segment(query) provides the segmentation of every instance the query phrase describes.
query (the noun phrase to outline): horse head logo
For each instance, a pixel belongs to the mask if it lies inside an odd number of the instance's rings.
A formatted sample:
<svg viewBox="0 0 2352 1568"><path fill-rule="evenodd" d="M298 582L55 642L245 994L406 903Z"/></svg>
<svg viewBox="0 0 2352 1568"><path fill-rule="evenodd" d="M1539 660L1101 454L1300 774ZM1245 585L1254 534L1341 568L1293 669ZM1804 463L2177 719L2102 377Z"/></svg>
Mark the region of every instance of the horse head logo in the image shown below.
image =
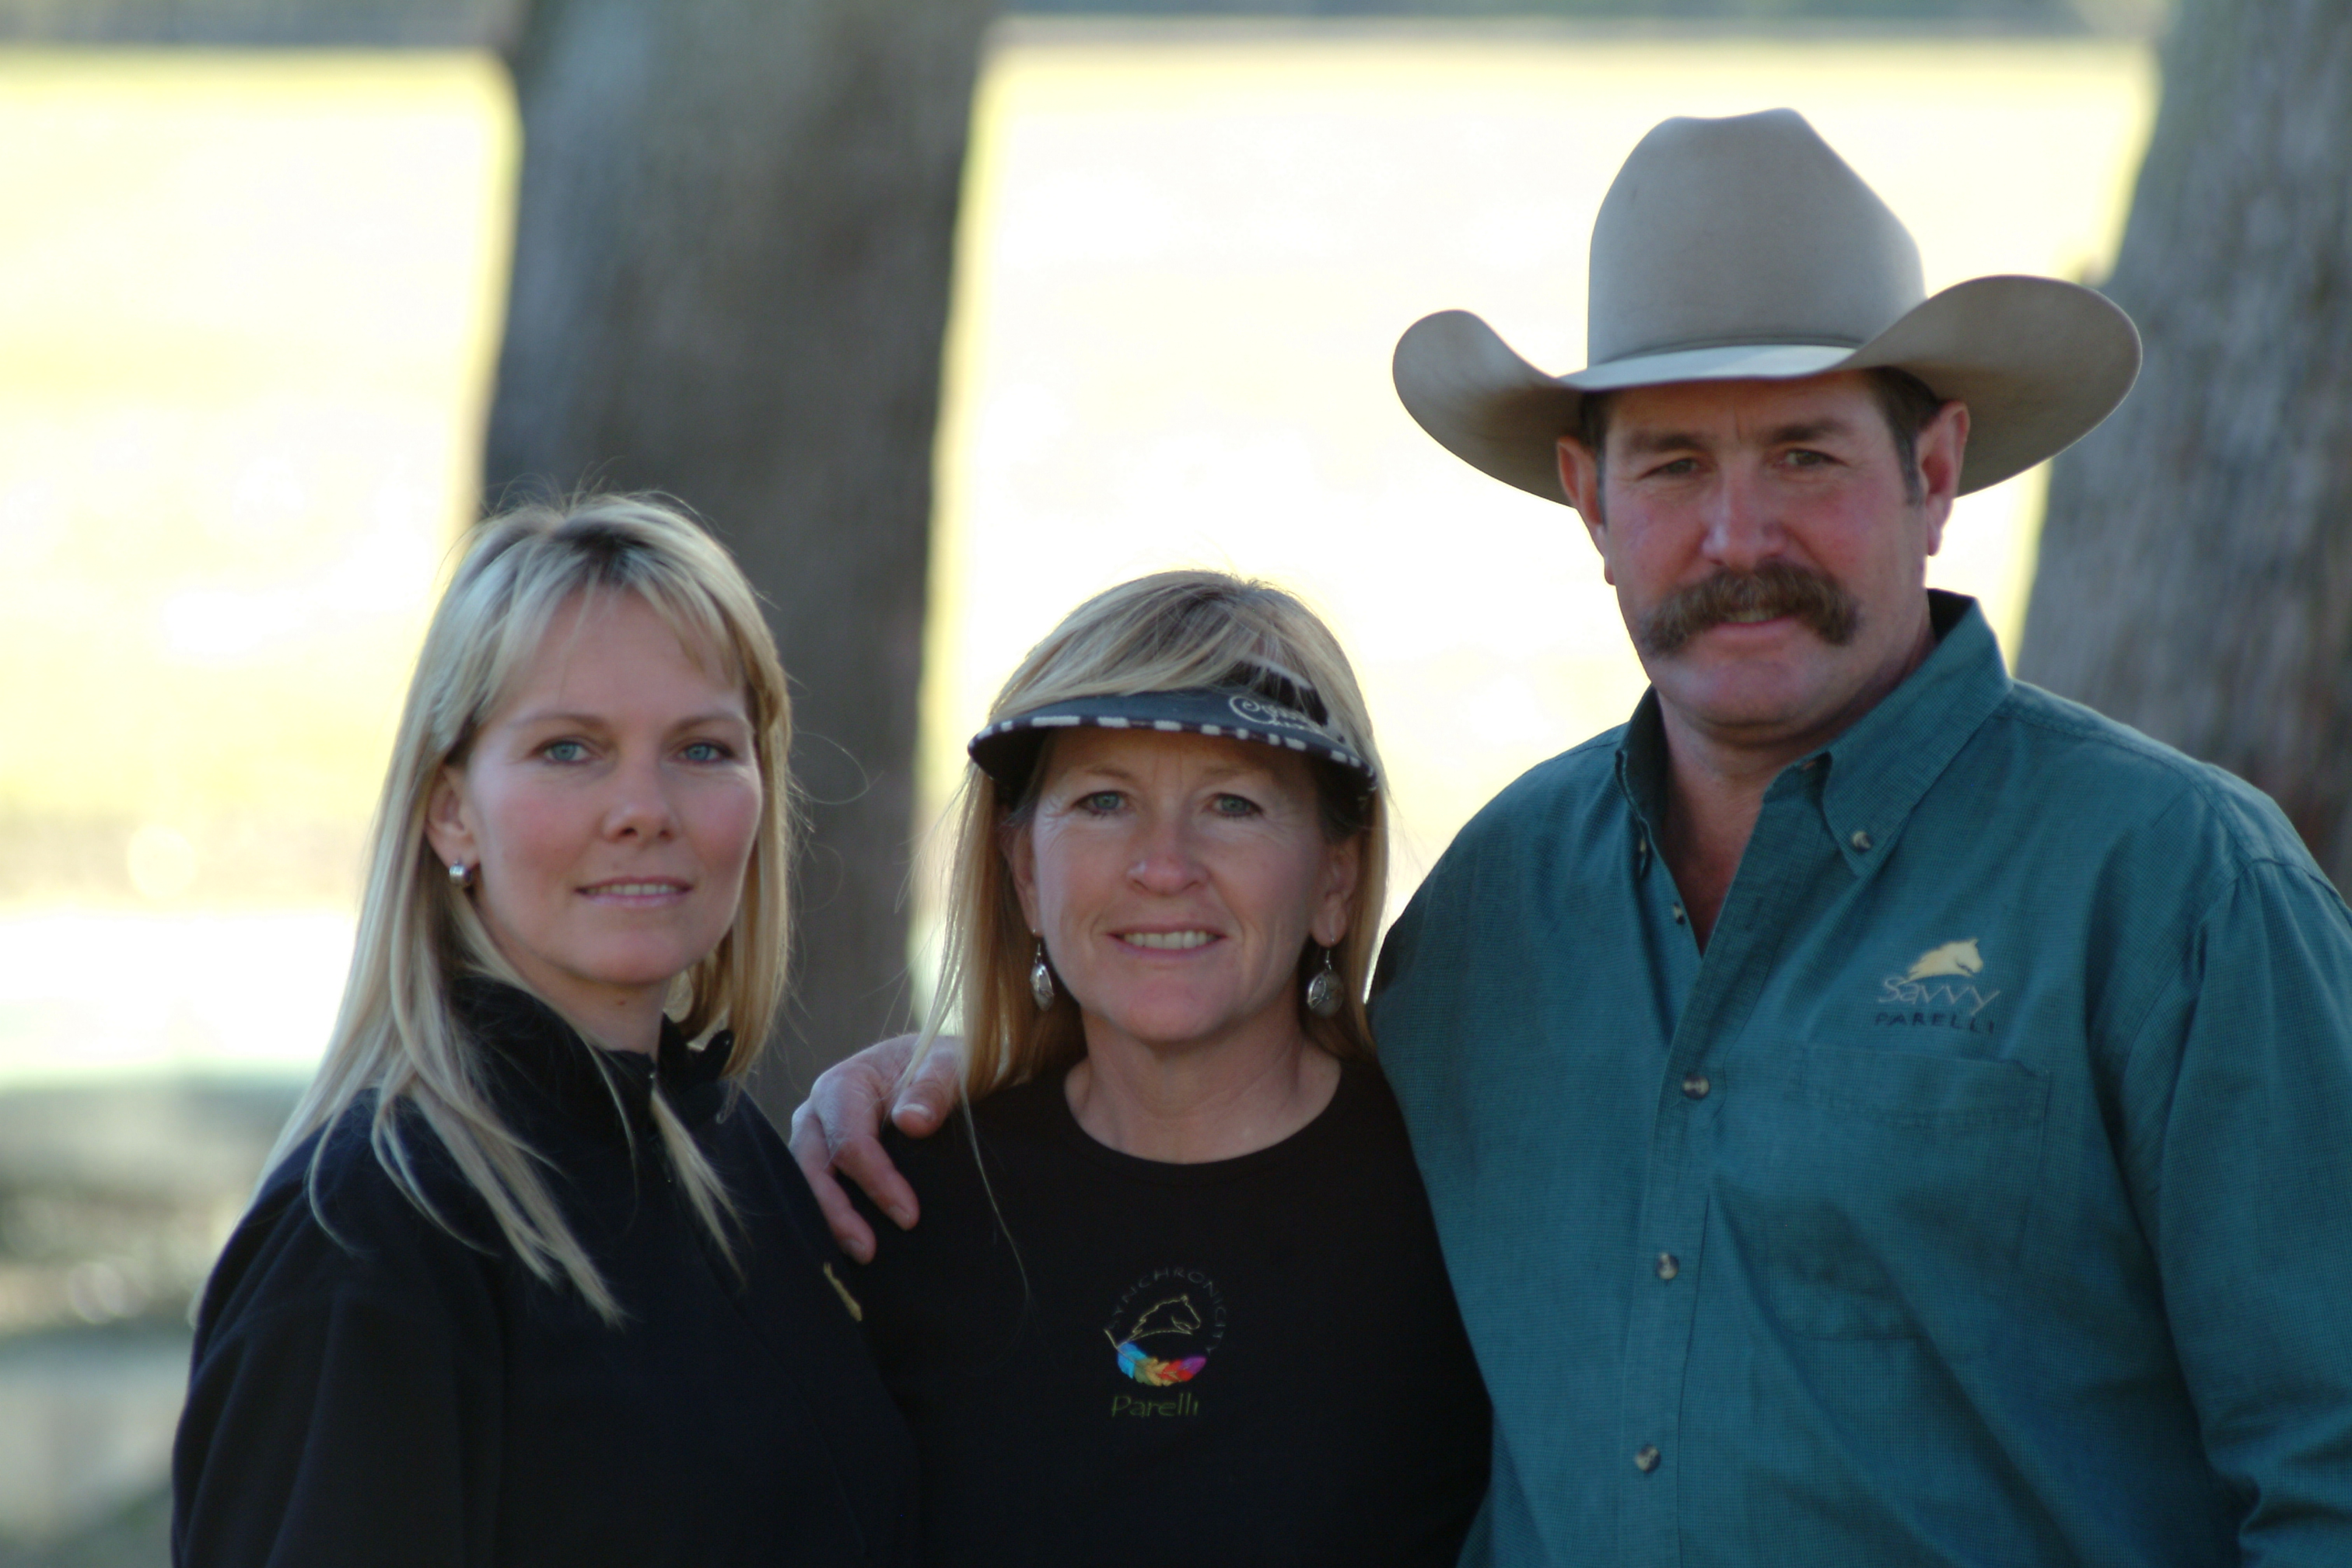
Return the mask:
<svg viewBox="0 0 2352 1568"><path fill-rule="evenodd" d="M1976 938L1945 943L1931 949L1916 960L1904 976L1905 982L1916 982L1934 977L1975 975L1982 971L1984 964Z"/></svg>

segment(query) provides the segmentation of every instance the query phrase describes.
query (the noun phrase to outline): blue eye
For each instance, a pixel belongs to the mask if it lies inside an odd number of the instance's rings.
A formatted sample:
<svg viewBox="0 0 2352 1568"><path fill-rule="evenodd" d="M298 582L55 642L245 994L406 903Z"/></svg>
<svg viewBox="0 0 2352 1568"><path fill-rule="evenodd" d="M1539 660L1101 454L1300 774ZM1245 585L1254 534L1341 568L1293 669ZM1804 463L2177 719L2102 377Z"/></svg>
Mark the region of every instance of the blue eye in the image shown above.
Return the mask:
<svg viewBox="0 0 2352 1568"><path fill-rule="evenodd" d="M541 748L541 754L552 763L573 763L585 760L586 749L584 743L575 740L559 740L549 743Z"/></svg>
<svg viewBox="0 0 2352 1568"><path fill-rule="evenodd" d="M1255 815L1259 809L1256 804L1244 797L1236 795L1223 794L1214 797L1213 809L1221 816L1237 817Z"/></svg>
<svg viewBox="0 0 2352 1568"><path fill-rule="evenodd" d="M1080 809L1099 815L1117 811L1123 804L1123 797L1118 791L1097 791L1081 797L1078 803Z"/></svg>
<svg viewBox="0 0 2352 1568"><path fill-rule="evenodd" d="M687 760L696 763L714 763L730 760L734 754L730 748L714 741L698 741L688 743L683 750Z"/></svg>

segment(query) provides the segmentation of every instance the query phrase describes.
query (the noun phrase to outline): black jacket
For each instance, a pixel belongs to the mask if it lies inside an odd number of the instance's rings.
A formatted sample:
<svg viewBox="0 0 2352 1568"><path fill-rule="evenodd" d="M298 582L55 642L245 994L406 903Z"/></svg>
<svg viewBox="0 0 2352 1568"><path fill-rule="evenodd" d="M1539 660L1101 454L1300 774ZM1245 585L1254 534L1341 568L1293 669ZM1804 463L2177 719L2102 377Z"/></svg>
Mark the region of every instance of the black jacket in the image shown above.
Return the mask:
<svg viewBox="0 0 2352 1568"><path fill-rule="evenodd" d="M827 1275L845 1275L796 1168L764 1117L717 1079L721 1049L697 1054L669 1027L655 1059L593 1049L538 1001L508 987L467 982L460 1009L491 1056L497 1099L513 1128L549 1162L561 1203L628 1317L608 1328L573 1290L542 1285L523 1267L422 1124L411 1139L427 1195L465 1240L424 1215L387 1178L369 1145L370 1096L329 1128L320 1190L331 1236L305 1196L308 1142L273 1173L229 1243L205 1291L173 1464L173 1555L178 1564L488 1565L902 1563L914 1543L914 1448L862 1345L847 1300ZM675 1184L647 1105L654 1073L734 1198L742 1220L736 1268L721 1256Z"/></svg>

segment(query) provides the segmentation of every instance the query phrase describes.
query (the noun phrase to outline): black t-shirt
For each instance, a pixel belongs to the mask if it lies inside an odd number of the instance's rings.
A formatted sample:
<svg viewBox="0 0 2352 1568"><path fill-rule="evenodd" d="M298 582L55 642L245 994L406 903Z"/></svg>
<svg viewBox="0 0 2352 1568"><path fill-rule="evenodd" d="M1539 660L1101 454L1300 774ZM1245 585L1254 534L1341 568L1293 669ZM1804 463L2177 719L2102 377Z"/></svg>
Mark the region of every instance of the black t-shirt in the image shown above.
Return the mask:
<svg viewBox="0 0 2352 1568"><path fill-rule="evenodd" d="M1376 1068L1347 1066L1330 1105L1308 1126L1276 1145L1232 1160L1180 1165L1132 1158L1097 1142L1076 1124L1057 1073L992 1095L975 1108L977 1135L961 1114L927 1141L890 1135L889 1151L919 1194L922 1218L910 1233L876 1217L878 1257L852 1280L877 1359L920 1447L925 1560L962 1568L989 1564L1453 1564L1487 1484L1490 1410L1447 1280L1425 1197L1392 1097Z"/></svg>

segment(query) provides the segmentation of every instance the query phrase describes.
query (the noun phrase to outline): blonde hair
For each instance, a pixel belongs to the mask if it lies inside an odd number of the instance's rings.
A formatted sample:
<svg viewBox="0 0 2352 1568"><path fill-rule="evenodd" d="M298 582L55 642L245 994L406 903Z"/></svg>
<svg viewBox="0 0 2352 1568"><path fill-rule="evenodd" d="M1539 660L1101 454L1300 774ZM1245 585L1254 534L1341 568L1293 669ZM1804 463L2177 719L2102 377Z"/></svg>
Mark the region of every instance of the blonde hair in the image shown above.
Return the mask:
<svg viewBox="0 0 2352 1568"><path fill-rule="evenodd" d="M1265 583L1209 570L1160 573L1116 586L1082 604L1027 655L992 704L988 722L1075 698L1286 682L1312 687L1327 707L1328 724L1381 776L1369 714L1348 660L1328 628L1294 595ZM962 787L937 1002L916 1056L919 1064L960 1002L965 1093L973 1099L1077 1060L1086 1048L1078 1009L1066 992L1040 1010L1027 981L1035 951L1003 848L1003 831L1026 818L1043 768L1034 769L1021 799L1007 799L994 777L969 763ZM1342 985L1342 1006L1331 1018L1318 1017L1303 1008L1304 984L1321 965L1320 949L1309 942L1297 961L1301 1023L1309 1039L1341 1059L1368 1059L1374 1048L1363 1002L1385 890L1388 822L1381 792L1339 764L1313 762L1323 831L1332 843L1360 836L1360 866L1345 934L1330 956Z"/></svg>
<svg viewBox="0 0 2352 1568"><path fill-rule="evenodd" d="M498 1110L480 1051L453 1008L453 983L472 973L530 989L500 954L472 902L439 863L425 834L428 801L446 766L462 765L472 742L567 603L605 594L635 594L667 625L697 662L717 659L720 677L742 684L763 797L736 917L718 945L673 983L672 1011L689 1039L725 1026L735 1037L723 1072L740 1078L764 1043L784 984L791 807L786 770L791 710L783 675L753 590L722 547L680 510L650 497L614 495L513 510L478 526L428 627L406 698L372 832L355 946L341 1008L321 1065L280 1138L268 1169L373 1090L372 1149L386 1173L420 1211L446 1227L417 1175L414 1125L428 1129L524 1264L545 1283L569 1282L606 1322L620 1322L622 1310L562 1213L532 1150ZM698 1216L731 1257L726 1191L656 1085L651 1105L662 1142ZM322 1136L308 1167L307 1190L323 1225L318 1184L328 1141Z"/></svg>

